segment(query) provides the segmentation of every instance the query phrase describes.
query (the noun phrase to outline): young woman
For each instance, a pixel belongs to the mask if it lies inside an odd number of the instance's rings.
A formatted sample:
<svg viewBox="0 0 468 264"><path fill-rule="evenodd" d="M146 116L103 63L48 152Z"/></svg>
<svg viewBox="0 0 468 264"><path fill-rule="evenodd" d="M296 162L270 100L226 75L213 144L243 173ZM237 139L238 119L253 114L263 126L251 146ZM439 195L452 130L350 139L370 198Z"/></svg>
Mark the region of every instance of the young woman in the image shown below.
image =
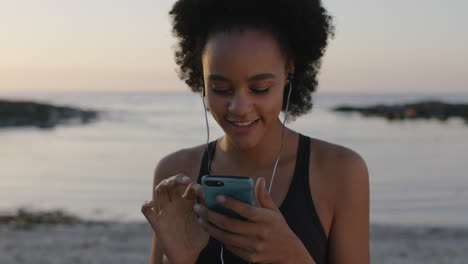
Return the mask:
<svg viewBox="0 0 468 264"><path fill-rule="evenodd" d="M368 172L364 160L355 152L344 147L306 136L285 127L278 116L282 110L289 117L298 117L312 108L311 95L316 89L320 61L333 30L331 19L319 0L258 0L252 1L178 0L170 12L173 20L173 31L179 42L175 60L180 67L180 76L192 89L203 97L210 112L225 134L208 145L204 144L173 153L160 160L155 170L153 192L153 200L142 205L142 211L153 229L151 263L318 263L369 263L369 195ZM217 201L248 220L242 221L211 211L204 206L200 177L211 172L217 175L248 176L254 178L256 205L252 206L221 195ZM201 203L196 203L196 197L201 198Z"/></svg>

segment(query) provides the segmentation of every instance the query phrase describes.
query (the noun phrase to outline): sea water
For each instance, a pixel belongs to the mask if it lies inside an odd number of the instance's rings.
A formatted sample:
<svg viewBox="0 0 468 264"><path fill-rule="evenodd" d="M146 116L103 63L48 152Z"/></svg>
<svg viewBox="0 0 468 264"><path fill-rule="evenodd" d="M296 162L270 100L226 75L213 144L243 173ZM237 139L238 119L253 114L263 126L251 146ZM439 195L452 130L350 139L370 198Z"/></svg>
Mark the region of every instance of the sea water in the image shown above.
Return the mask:
<svg viewBox="0 0 468 264"><path fill-rule="evenodd" d="M0 128L0 212L11 212L21 207L36 210L62 209L87 219L122 221L146 221L140 211L141 203L151 199L154 169L159 159L171 152L207 142L202 103L200 97L189 92L38 92L34 93L1 93L0 98L15 99L26 99L98 110L102 112L101 118L96 122L87 125L69 124L52 129L24 128ZM372 223L412 225L468 226L468 125L463 120L455 118L447 121L427 120L391 122L381 118L365 118L358 114L347 114L332 112L331 108L343 104L366 106L378 103L405 103L428 99L468 103L468 94L377 94L355 93L316 93L314 97L314 109L287 126L309 136L345 146L358 152L365 160L369 169L370 181L370 217ZM211 140L223 135L222 131L210 116Z"/></svg>

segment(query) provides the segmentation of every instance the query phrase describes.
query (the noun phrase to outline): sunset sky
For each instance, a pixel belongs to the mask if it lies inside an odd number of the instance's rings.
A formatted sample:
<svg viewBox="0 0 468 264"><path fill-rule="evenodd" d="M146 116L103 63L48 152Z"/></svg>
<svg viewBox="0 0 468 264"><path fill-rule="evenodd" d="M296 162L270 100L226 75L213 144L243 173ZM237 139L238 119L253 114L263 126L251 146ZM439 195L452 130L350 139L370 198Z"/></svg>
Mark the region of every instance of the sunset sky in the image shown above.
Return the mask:
<svg viewBox="0 0 468 264"><path fill-rule="evenodd" d="M184 90L186 85L176 77L172 46L175 41L171 35L168 12L174 1L158 0L0 0L0 92L53 90L70 91L131 91ZM324 57L319 90L333 92L462 92L468 89L468 0L437 1L433 0L363 0L359 1L325 0L324 4L335 19L336 35Z"/></svg>

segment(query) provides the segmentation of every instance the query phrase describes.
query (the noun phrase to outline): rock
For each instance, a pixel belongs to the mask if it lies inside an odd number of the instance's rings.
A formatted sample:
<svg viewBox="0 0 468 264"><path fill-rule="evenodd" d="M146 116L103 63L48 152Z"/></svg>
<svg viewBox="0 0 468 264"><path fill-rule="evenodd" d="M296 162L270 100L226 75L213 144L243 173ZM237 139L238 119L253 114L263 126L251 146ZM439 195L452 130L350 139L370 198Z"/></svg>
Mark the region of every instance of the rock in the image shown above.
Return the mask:
<svg viewBox="0 0 468 264"><path fill-rule="evenodd" d="M11 228L20 229L30 229L37 225L45 224L50 225L73 224L82 223L82 220L61 210L43 211L34 212L20 207L14 215L6 215L0 216L0 225L7 225Z"/></svg>
<svg viewBox="0 0 468 264"><path fill-rule="evenodd" d="M366 107L340 106L333 109L333 111L342 112L360 112L363 116L368 117L376 116L385 118L388 120L403 120L407 119L411 120L418 119L430 119L435 118L441 121L445 121L453 117L463 118L468 125L468 104L451 104L435 101L424 101L422 102L397 105L377 105Z"/></svg>
<svg viewBox="0 0 468 264"><path fill-rule="evenodd" d="M83 110L76 108L61 106L56 106L48 104L25 101L14 101L0 100L0 128L5 127L13 127L32 126L40 128L52 128L60 124L64 124L76 120L82 124L86 124L92 122L98 117L98 113L96 111L88 110Z"/></svg>

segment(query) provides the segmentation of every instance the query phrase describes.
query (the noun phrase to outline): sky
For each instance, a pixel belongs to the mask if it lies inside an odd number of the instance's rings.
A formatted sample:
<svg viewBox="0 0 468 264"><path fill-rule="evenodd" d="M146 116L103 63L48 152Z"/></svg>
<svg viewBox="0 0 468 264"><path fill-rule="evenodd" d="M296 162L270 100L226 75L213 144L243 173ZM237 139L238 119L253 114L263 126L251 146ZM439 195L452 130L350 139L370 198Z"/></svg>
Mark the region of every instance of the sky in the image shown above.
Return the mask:
<svg viewBox="0 0 468 264"><path fill-rule="evenodd" d="M177 76L173 55L175 40L172 36L168 13L175 0L0 0L0 92L21 91L182 91L188 88ZM433 0L363 0L357 1L335 0L323 0L324 5L334 17L336 28L336 36L331 42L324 57L319 79L319 91L336 92L368 92L383 93L396 92L425 93L468 92L468 0L437 1Z"/></svg>

